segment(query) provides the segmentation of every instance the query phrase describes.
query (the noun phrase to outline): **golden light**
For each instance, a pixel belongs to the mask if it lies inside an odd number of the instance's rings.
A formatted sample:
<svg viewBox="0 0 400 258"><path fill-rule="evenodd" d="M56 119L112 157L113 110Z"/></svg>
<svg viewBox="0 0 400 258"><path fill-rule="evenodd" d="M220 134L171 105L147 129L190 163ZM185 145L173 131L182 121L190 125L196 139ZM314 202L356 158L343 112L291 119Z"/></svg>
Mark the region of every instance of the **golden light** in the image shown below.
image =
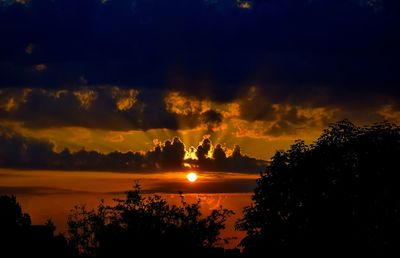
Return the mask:
<svg viewBox="0 0 400 258"><path fill-rule="evenodd" d="M192 172L190 174L189 172L186 176L187 180L191 182L195 182L196 181L198 177L196 173Z"/></svg>

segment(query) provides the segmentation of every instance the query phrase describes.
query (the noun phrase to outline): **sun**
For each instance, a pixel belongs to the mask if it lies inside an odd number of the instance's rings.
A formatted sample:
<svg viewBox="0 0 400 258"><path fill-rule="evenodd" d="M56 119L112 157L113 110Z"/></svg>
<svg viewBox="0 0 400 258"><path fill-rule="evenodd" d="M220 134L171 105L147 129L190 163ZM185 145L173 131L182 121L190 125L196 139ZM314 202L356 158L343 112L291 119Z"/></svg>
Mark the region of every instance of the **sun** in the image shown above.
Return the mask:
<svg viewBox="0 0 400 258"><path fill-rule="evenodd" d="M189 172L186 176L187 180L191 182L195 182L196 181L198 177L196 173L192 172L190 174Z"/></svg>

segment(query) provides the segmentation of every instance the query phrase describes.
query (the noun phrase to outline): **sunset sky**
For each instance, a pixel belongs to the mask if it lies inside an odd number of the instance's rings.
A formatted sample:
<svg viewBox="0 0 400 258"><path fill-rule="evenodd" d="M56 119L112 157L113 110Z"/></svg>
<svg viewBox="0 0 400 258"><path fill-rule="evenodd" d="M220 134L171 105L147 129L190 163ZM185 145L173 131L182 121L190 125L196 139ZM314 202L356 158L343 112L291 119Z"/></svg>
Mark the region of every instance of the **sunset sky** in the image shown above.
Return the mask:
<svg viewBox="0 0 400 258"><path fill-rule="evenodd" d="M180 203L178 192L183 192L190 203L201 199L203 215L222 205L237 212L227 222L223 237L236 237L227 247L235 247L246 233L234 230L234 224L243 214L243 207L251 204L251 197L257 181L277 150L285 150L299 138L311 144L330 123L348 119L359 126L384 121L400 123L400 0L0 0L0 195L15 194L25 211L31 215L33 224L42 224L49 218L53 219L59 232L66 232L68 215L75 204L85 204L90 208L96 207L103 198L108 205L139 181L145 194L161 194L170 204Z"/></svg>
<svg viewBox="0 0 400 258"><path fill-rule="evenodd" d="M268 161L277 149L285 149L296 139L314 140L328 123L347 118L359 125L384 120L399 122L400 43L399 6L396 1L364 0L266 0L262 1L222 0L84 0L0 0L0 140L3 146L28 147L31 142L48 144L53 151L60 152L66 147L73 152L83 149L102 153L130 151L144 153L177 136L184 145L190 159L190 147L196 148L203 139L211 139L210 156L217 143L229 157L237 144L241 154Z"/></svg>

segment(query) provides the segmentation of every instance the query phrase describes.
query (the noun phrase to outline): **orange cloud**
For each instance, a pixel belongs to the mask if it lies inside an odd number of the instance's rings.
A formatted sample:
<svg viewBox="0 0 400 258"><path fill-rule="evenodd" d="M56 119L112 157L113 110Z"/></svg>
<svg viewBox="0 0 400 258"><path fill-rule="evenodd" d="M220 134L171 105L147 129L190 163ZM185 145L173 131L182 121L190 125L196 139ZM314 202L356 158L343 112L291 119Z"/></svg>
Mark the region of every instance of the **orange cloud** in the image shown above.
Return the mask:
<svg viewBox="0 0 400 258"><path fill-rule="evenodd" d="M391 105L385 105L379 110L376 112L380 115L386 120L390 121L391 122L400 123L400 111L395 109L394 105L390 104Z"/></svg>
<svg viewBox="0 0 400 258"><path fill-rule="evenodd" d="M187 115L195 113L202 113L206 111L211 109L211 102L209 101L203 100L199 100L193 97L189 97L185 96L178 92L171 92L166 95L164 99L166 106L167 110L170 112L182 115Z"/></svg>
<svg viewBox="0 0 400 258"><path fill-rule="evenodd" d="M82 89L84 90L79 90L72 92L79 101L82 108L83 107L84 109L88 109L92 103L92 102L96 100L97 96L97 92L96 91L87 89Z"/></svg>
<svg viewBox="0 0 400 258"><path fill-rule="evenodd" d="M236 2L238 7L242 9L252 9L253 5L251 1L237 0Z"/></svg>
<svg viewBox="0 0 400 258"><path fill-rule="evenodd" d="M7 111L5 112L9 112L17 110L20 105L26 102L26 97L30 94L31 90L32 89L24 89L23 91L19 91L13 92L14 91L9 92L1 90L0 91L0 109Z"/></svg>
<svg viewBox="0 0 400 258"><path fill-rule="evenodd" d="M106 141L113 143L119 143L124 141L125 139L122 133L114 132L110 132L105 138Z"/></svg>
<svg viewBox="0 0 400 258"><path fill-rule="evenodd" d="M9 112L15 109L17 106L16 102L14 98L9 98L6 103L4 107L7 112Z"/></svg>
<svg viewBox="0 0 400 258"><path fill-rule="evenodd" d="M125 111L131 109L137 101L137 97L139 93L139 91L134 89L124 89L117 87L113 87L112 86L111 93L113 97L116 101L116 105L118 109L118 110Z"/></svg>

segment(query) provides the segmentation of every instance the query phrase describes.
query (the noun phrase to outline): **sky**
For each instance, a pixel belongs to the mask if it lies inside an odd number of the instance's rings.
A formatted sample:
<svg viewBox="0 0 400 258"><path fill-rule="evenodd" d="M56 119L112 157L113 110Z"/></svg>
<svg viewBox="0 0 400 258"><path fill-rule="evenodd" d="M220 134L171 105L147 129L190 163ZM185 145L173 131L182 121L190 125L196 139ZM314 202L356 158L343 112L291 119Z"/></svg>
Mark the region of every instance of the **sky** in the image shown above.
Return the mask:
<svg viewBox="0 0 400 258"><path fill-rule="evenodd" d="M285 149L298 138L312 143L329 123L347 119L361 125L385 120L400 123L400 32L400 1L392 0L180 0L0 0L0 155L0 166L49 169L165 170L180 169L185 166L217 171L258 172L278 149ZM165 160L176 160L175 164L165 164ZM98 162L108 159L108 164Z"/></svg>

